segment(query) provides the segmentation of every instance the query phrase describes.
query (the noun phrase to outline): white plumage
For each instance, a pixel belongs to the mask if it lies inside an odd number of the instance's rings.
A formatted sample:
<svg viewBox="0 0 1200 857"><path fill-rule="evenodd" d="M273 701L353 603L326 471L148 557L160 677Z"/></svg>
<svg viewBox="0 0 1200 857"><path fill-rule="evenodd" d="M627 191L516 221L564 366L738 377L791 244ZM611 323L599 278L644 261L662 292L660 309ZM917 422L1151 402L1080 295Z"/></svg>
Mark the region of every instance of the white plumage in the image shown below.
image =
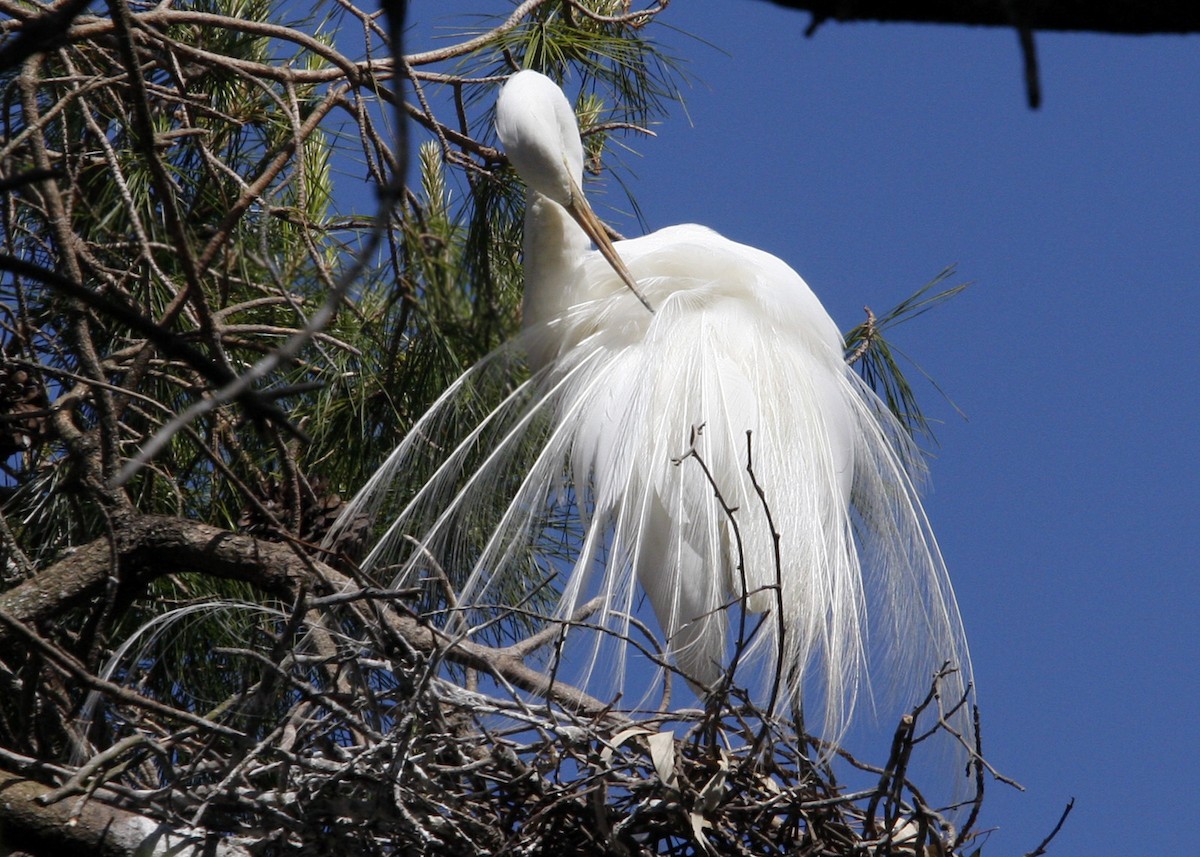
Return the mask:
<svg viewBox="0 0 1200 857"><path fill-rule="evenodd" d="M378 567L390 562L409 584L438 562L450 574L470 569L456 597L462 609L519 599L507 587L513 572L534 564L565 579L557 612L564 617L597 592L605 603L595 621L625 635L641 588L649 597L673 662L700 690L715 687L726 671L733 637L760 624L737 682L781 686L780 705L800 698L807 713L823 712L827 737L835 738L848 724L869 666L910 697L923 695L934 672L946 661L959 668L946 686L947 698L966 692L969 657L950 584L912 483L922 458L895 419L845 362L839 330L804 281L781 260L695 225L677 226L611 245L581 193L583 155L575 116L560 89L545 76L526 70L512 76L498 97L496 129L512 163L529 187L525 242L524 330L518 342L469 372L423 418L362 493L351 514L383 499L399 473L432 456L436 467L422 490L406 504L368 561ZM464 396L503 369L514 350L526 354L534 376L464 431L452 431ZM617 643L612 660L597 647L587 661L594 674L625 671L625 645ZM568 560L536 560L541 545L568 546ZM768 512L779 535L778 562Z"/></svg>

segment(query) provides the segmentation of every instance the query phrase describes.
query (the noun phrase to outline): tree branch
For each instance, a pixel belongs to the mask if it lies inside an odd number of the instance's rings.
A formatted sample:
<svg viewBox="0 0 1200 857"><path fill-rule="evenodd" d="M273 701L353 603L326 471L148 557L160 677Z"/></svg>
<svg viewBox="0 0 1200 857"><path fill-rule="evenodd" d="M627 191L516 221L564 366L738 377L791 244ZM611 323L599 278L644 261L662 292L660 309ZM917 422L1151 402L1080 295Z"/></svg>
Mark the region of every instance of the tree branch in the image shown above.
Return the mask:
<svg viewBox="0 0 1200 857"><path fill-rule="evenodd" d="M114 561L121 568L121 586L134 595L156 578L171 574L194 573L247 582L269 593L290 600L304 587L317 594L358 590L357 584L331 567L299 556L289 545L261 540L196 522L164 516L147 515L134 518L114 532L115 543L103 537L77 549L33 578L0 595L0 613L27 625L49 620L80 604L101 597L109 581ZM518 645L496 648L463 640L452 640L438 630L411 617L388 612L381 619L412 648L427 653L437 652L450 661L494 674L520 688L569 707L584 716L610 716L606 704L525 664L522 658L529 653ZM20 638L9 625L0 622L0 646Z"/></svg>
<svg viewBox="0 0 1200 857"><path fill-rule="evenodd" d="M37 853L87 853L96 857L130 857L134 855L171 855L175 857L248 857L250 850L232 838L219 836L211 832L167 826L141 815L109 806L94 799L77 806L75 802L44 803L54 789L21 776L0 770L0 827L4 832L4 845L16 849L24 849Z"/></svg>
<svg viewBox="0 0 1200 857"><path fill-rule="evenodd" d="M220 578L247 581L261 589L284 597L309 576L293 551L283 545L263 541L199 523L162 516L138 516L115 531L115 545L103 537L74 550L36 576L0 595L0 610L29 625L54 618L77 605L98 597L107 585L114 557L122 569L122 586L140 588L162 575L197 572ZM0 644L12 638L11 629L0 625Z"/></svg>
<svg viewBox="0 0 1200 857"><path fill-rule="evenodd" d="M1070 31L1087 31L1119 34L1190 33L1200 32L1200 4L1189 2L1146 3L1139 0L910 0L898 3L887 0L771 0L774 4L812 13L813 21L809 34L826 21L848 22L859 21L1010 27L1014 26L1014 12L1019 12L1020 24L1032 30Z"/></svg>

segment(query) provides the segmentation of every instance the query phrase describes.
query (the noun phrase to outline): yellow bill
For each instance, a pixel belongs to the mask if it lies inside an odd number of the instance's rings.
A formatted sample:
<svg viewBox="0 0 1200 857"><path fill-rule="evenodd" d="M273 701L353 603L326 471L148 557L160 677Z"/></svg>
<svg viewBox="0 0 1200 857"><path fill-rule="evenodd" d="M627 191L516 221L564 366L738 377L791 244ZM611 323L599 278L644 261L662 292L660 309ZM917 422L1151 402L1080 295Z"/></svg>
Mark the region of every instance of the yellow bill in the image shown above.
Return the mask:
<svg viewBox="0 0 1200 857"><path fill-rule="evenodd" d="M620 278L648 310L653 313L653 308L638 288L636 281L623 262L609 238L602 223L592 209L582 191L572 178L571 183L571 204L567 206L567 211L584 231Z"/></svg>

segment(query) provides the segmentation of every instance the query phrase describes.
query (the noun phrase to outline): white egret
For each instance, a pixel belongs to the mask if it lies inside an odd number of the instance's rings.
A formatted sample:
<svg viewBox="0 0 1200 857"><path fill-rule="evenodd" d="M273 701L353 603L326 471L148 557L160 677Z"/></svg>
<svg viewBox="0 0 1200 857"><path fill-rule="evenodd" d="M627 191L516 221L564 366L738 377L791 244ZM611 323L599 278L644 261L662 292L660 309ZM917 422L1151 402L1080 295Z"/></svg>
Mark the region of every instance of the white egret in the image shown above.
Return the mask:
<svg viewBox="0 0 1200 857"><path fill-rule="evenodd" d="M649 598L674 665L701 691L717 686L730 662L731 618L744 606L756 631L747 658L764 684L780 681L780 705L801 696L806 712L823 712L827 737L838 736L850 718L869 667L920 696L944 661L958 667L945 686L947 700L966 692L970 668L962 626L944 566L913 486L921 456L890 412L846 364L840 331L805 282L781 260L692 224L667 228L643 237L611 243L582 193L583 149L575 115L560 88L543 75L525 70L510 77L498 97L496 127L509 159L526 184L524 330L514 347L527 354L533 376L448 446L443 438L455 398L494 364L494 358L463 377L421 421L361 494L351 515L378 501L415 457L432 454L438 458L429 482L406 505L367 562L378 567L391 561L408 578L467 562L472 571L457 595L459 608L516 599L497 588L547 537L568 544L572 557L540 564L547 574L565 574L558 613L566 617L590 594L604 597L598 622L627 633L639 586ZM463 546L468 533L479 535L480 507L497 510L470 551ZM564 513L547 536L548 509ZM604 660L604 668L622 673L624 662Z"/></svg>

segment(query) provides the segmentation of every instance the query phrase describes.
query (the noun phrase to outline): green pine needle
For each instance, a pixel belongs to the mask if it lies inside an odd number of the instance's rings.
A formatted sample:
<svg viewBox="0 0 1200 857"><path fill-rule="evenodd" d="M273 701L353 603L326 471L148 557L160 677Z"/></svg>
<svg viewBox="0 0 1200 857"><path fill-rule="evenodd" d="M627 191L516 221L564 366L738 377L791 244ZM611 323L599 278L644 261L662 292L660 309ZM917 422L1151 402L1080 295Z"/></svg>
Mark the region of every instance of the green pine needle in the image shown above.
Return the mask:
<svg viewBox="0 0 1200 857"><path fill-rule="evenodd" d="M914 366L961 415L961 412L941 387L914 361L890 343L883 333L899 324L917 317L961 293L971 284L965 283L938 290L954 273L954 266L948 266L914 293L880 316L876 316L866 307L867 319L850 330L844 338L848 364L856 365L861 376L885 402L888 408L914 439L924 438L936 446L937 441L929 421L918 403L911 385L900 367L898 358L902 358Z"/></svg>

